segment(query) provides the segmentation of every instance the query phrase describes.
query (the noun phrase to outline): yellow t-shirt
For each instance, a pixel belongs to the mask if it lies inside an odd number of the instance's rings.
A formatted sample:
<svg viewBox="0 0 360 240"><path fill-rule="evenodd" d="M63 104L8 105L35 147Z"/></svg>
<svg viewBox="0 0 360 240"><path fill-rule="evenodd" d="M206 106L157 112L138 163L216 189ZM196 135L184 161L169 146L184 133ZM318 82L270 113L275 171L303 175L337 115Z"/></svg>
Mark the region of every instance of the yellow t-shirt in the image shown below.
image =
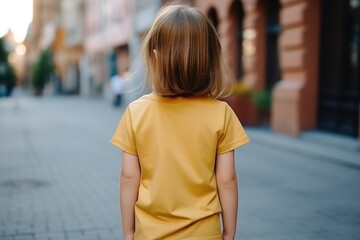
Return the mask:
<svg viewBox="0 0 360 240"><path fill-rule="evenodd" d="M135 239L140 240L168 239L207 240L221 240L221 233L219 215L221 208L218 196L215 175L215 163L216 155L230 151L248 142L249 139L238 119L230 107L226 103L208 97L168 98L159 96L152 93L144 96L130 104L126 110L120 122L112 139L112 143L126 152L138 156L141 168L141 179L139 188L138 199L135 206Z"/></svg>

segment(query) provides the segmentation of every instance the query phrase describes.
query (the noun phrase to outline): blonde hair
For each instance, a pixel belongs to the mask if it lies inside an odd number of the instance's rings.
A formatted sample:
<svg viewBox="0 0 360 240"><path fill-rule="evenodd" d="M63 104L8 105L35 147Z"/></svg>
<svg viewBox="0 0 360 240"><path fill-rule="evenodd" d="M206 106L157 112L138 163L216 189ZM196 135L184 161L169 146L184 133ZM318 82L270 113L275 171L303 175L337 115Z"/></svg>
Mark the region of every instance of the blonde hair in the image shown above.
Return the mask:
<svg viewBox="0 0 360 240"><path fill-rule="evenodd" d="M216 98L229 93L230 89L234 82L234 78L232 73L224 63L221 54L221 46L215 29L209 19L199 11L193 8L181 5L166 5L160 9L156 17L152 26L146 35L143 44L143 50L145 61L147 79L151 89L158 95L171 97L180 96L208 96Z"/></svg>

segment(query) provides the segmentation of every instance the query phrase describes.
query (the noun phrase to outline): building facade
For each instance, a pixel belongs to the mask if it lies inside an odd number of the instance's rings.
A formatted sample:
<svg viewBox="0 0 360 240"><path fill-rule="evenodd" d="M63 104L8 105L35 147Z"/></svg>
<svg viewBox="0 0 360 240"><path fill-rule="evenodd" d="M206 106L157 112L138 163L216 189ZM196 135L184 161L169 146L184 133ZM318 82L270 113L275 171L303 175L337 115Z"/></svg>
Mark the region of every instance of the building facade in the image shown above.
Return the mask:
<svg viewBox="0 0 360 240"><path fill-rule="evenodd" d="M178 0L177 3L191 5L197 8L210 18L218 32L225 59L233 71L237 79L254 91L268 91L272 93L269 125L275 132L295 136L306 130L318 129L355 137L359 135L359 110L360 88L359 78L360 32L360 0L221 0ZM144 71L139 51L143 37L151 25L156 13L161 6L172 1L164 0L63 0L61 6L63 14L61 28L58 23L59 1L34 0L34 8L42 14L34 13L32 40L35 44L35 50L48 45L51 41L55 42L54 49L61 48L57 61L62 63L59 71L65 85L85 95L110 96L108 85L109 78L116 73L122 74L131 72L125 96L126 103L132 101L149 90L144 84Z"/></svg>
<svg viewBox="0 0 360 240"><path fill-rule="evenodd" d="M84 49L85 55L83 61L84 66L88 65L89 76L90 95L100 95L109 98L111 94L108 83L111 76L117 73L121 75L128 71L129 67L129 48L130 38L132 34L132 29L133 1L127 0L84 0L85 8L85 32Z"/></svg>
<svg viewBox="0 0 360 240"><path fill-rule="evenodd" d="M238 79L243 81L255 91L266 89L272 92L272 102L270 124L273 130L280 133L296 136L305 130L318 129L355 137L359 135L359 109L360 89L359 78L360 0L336 0L332 1L318 0L193 0L192 4L210 17L217 29L226 58Z"/></svg>
<svg viewBox="0 0 360 240"><path fill-rule="evenodd" d="M55 60L57 69L56 70L56 74L61 83L61 92L68 94L79 94L81 87L81 76L84 71L81 71L81 63L84 53L83 46L84 36L84 4L83 0L63 0L61 3L61 24L57 32L57 37L54 44Z"/></svg>
<svg viewBox="0 0 360 240"><path fill-rule="evenodd" d="M27 48L27 68L26 72L31 73L31 65L35 62L39 55L41 51L48 48L52 48L53 44L57 38L57 32L60 25L60 19L61 9L60 2L56 0L33 0L33 20L29 27L28 35L25 41ZM30 79L27 80L29 83Z"/></svg>

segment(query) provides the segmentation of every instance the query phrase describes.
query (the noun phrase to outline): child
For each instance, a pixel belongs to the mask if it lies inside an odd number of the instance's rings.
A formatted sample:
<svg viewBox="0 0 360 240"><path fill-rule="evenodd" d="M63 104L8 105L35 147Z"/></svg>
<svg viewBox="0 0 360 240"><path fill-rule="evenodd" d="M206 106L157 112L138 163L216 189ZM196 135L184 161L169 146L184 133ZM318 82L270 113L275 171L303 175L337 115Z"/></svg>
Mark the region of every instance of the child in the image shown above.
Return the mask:
<svg viewBox="0 0 360 240"><path fill-rule="evenodd" d="M111 77L110 82L113 95L113 106L115 107L119 107L121 104L122 100L122 96L124 81L120 75L119 74L115 74L115 75Z"/></svg>
<svg viewBox="0 0 360 240"><path fill-rule="evenodd" d="M215 99L224 93L230 79L221 59L221 47L215 30L210 21L198 10L186 6L169 5L162 8L157 15L151 28L147 34L143 44L148 82L153 92L131 103L126 110L112 139L112 143L123 150L123 158L120 182L120 199L122 215L123 232L126 240L134 239L139 240L169 239L208 240L234 239L236 230L238 195L236 174L234 164L234 149L248 142L249 139L234 113L227 104ZM220 213L222 217L223 229L221 232Z"/></svg>

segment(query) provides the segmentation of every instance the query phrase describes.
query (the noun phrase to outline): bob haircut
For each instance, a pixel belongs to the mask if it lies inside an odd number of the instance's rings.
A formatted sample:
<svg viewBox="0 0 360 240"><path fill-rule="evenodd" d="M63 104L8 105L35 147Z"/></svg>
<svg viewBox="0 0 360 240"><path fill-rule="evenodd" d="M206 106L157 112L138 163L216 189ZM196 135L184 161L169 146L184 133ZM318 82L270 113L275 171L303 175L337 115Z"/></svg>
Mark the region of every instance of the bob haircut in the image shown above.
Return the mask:
<svg viewBox="0 0 360 240"><path fill-rule="evenodd" d="M235 79L232 73L224 63L221 54L221 46L215 29L209 19L198 10L190 7L179 5L166 5L159 10L152 26L146 35L142 46L145 59L146 75L150 87L157 95L168 97L208 96L216 98L230 94Z"/></svg>

